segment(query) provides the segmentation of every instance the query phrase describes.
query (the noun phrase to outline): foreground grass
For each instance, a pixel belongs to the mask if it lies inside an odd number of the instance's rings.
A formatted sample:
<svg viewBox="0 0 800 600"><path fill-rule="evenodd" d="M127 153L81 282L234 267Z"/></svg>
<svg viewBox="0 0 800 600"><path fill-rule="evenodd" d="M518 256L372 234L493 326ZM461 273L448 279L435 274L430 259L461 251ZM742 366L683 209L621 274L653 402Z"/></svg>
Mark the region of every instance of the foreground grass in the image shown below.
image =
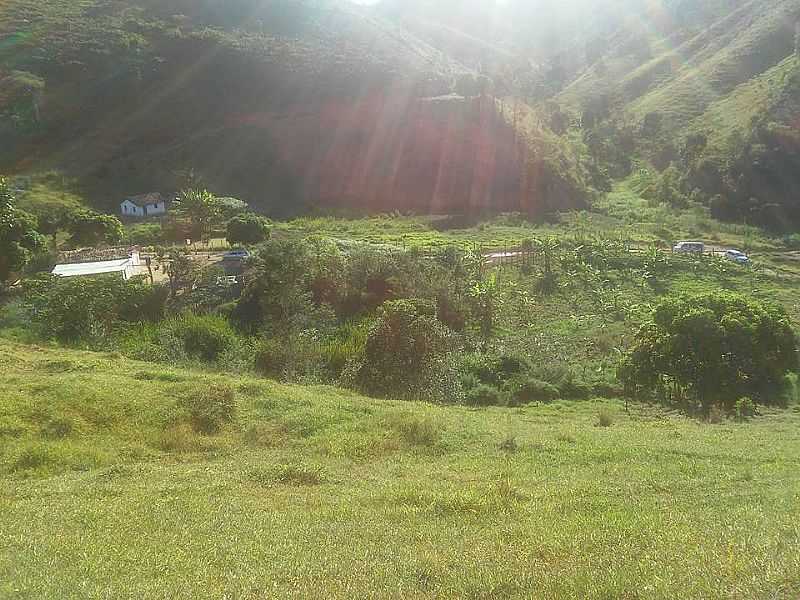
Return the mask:
<svg viewBox="0 0 800 600"><path fill-rule="evenodd" d="M370 400L331 388L307 388L166 369L105 355L24 346L0 341L0 597L261 598L292 597L790 598L800 594L800 416L796 410L772 411L750 423L707 425L651 408L635 407L627 414L621 402L558 403L515 409L478 410ZM237 419L216 436L200 436L171 418L177 400L209 384L230 386L236 391Z"/></svg>

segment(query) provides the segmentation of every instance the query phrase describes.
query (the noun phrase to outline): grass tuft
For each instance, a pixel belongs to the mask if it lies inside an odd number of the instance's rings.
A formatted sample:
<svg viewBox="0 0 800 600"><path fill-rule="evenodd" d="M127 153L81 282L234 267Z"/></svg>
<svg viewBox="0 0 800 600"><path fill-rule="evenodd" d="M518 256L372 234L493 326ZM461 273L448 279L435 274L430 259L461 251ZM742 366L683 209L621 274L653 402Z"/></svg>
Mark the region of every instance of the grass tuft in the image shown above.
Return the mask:
<svg viewBox="0 0 800 600"><path fill-rule="evenodd" d="M40 444L26 447L20 452L12 464L11 471L14 472L31 471L41 469L53 462L54 458L48 447Z"/></svg>
<svg viewBox="0 0 800 600"><path fill-rule="evenodd" d="M431 448L437 445L441 438L441 427L435 420L428 416L420 417L405 412L392 414L388 420L390 428L398 433L402 440L409 445Z"/></svg>
<svg viewBox="0 0 800 600"><path fill-rule="evenodd" d="M248 474L249 479L254 482L261 484L276 484L294 486L313 486L320 485L324 480L324 476L322 470L316 467L300 464L286 464L284 465L279 465L266 469L251 469Z"/></svg>
<svg viewBox="0 0 800 600"><path fill-rule="evenodd" d="M614 419L613 415L609 410L604 408L600 410L598 414L596 423L598 427L605 428L611 427L614 423Z"/></svg>

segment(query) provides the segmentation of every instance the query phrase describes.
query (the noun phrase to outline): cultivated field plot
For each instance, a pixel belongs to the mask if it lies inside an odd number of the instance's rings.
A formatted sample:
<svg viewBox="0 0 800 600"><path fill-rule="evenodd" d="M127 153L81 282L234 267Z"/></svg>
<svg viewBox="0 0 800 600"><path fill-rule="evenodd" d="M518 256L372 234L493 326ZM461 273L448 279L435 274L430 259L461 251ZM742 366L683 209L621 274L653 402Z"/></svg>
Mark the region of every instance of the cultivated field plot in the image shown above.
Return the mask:
<svg viewBox="0 0 800 600"><path fill-rule="evenodd" d="M0 598L274 598L298 597L633 598L793 598L800 596L800 413L796 407L769 411L747 422L701 423L660 409L612 401L561 402L510 409L475 409L372 400L328 387L285 386L263 380L173 370L108 355L18 345L5 341L0 350ZM219 426L197 433L190 399L223 397Z"/></svg>

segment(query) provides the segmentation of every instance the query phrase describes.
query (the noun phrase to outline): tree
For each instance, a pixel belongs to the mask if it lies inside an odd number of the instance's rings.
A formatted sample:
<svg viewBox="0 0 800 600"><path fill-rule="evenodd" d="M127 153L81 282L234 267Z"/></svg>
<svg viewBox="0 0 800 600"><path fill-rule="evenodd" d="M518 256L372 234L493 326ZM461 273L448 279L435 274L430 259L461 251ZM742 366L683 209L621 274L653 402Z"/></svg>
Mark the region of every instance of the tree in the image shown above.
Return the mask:
<svg viewBox="0 0 800 600"><path fill-rule="evenodd" d="M285 240L272 240L260 247L260 252L250 258L246 277L247 284L233 314L234 318L242 328L254 331L263 327L275 332L285 333L313 317L314 309L311 282L314 265L311 245L305 241Z"/></svg>
<svg viewBox="0 0 800 600"><path fill-rule="evenodd" d="M689 202L682 190L683 184L683 178L679 170L674 163L671 163L658 177L654 183L643 193L646 198L655 202L663 203L676 208L685 208Z"/></svg>
<svg viewBox="0 0 800 600"><path fill-rule="evenodd" d="M560 247L560 241L554 237L547 237L534 241L536 252L543 257L543 269L542 276L537 285L538 291L543 294L549 294L555 291L558 283L557 278L552 266L554 257L555 257Z"/></svg>
<svg viewBox="0 0 800 600"><path fill-rule="evenodd" d="M236 245L241 244L248 245L260 243L268 239L270 234L269 227L269 221L262 217L253 213L245 213L234 217L228 222L226 235L228 242L232 245Z"/></svg>
<svg viewBox="0 0 800 600"><path fill-rule="evenodd" d="M394 398L448 400L441 396L441 382L448 380L448 364L447 357L452 348L451 335L447 329L436 317L436 306L431 302L412 299L387 302L381 307L379 315L368 333L363 358L356 375L356 383L365 393Z"/></svg>
<svg viewBox="0 0 800 600"><path fill-rule="evenodd" d="M747 396L766 404L777 403L787 373L798 369L797 341L789 319L783 309L761 303L733 293L713 293L699 296L684 296L663 301L654 312L652 320L641 328L635 345L620 367L619 376L629 392L657 393L663 400L690 408L700 407L707 413L713 405L732 410L738 398Z"/></svg>
<svg viewBox="0 0 800 600"><path fill-rule="evenodd" d="M76 247L92 247L100 245L114 245L119 243L124 235L124 229L119 219L115 216L102 214L86 210L82 210L73 214L69 221L68 228L71 234L70 243Z"/></svg>
<svg viewBox="0 0 800 600"><path fill-rule="evenodd" d="M222 208L218 198L207 189L184 189L180 194L173 205L172 211L174 216L185 220L189 223L193 234L205 241L209 238L213 228L220 220Z"/></svg>
<svg viewBox="0 0 800 600"><path fill-rule="evenodd" d="M46 244L44 239L37 231L37 220L31 215L18 209L15 202L15 198L5 179L0 178L0 282L5 282L10 278L11 274L19 271L27 264L35 253L44 250Z"/></svg>
<svg viewBox="0 0 800 600"><path fill-rule="evenodd" d="M184 291L191 290L198 279L199 275L199 270L186 251L174 251L165 257L160 256L164 271L169 280L170 297L173 301L180 291Z"/></svg>
<svg viewBox="0 0 800 600"><path fill-rule="evenodd" d="M9 113L10 119L17 127L26 127L39 124L41 120L41 108L42 98L45 88L45 81L40 77L32 73L23 71L11 71L8 75L0 76L0 113L5 112Z"/></svg>
<svg viewBox="0 0 800 600"><path fill-rule="evenodd" d="M476 280L469 291L471 300L473 317L477 323L484 345L488 344L495 332L498 313L502 303L499 286L497 282L496 274L492 273L487 277Z"/></svg>
<svg viewBox="0 0 800 600"><path fill-rule="evenodd" d="M44 235L51 236L52 246L55 251L58 245L57 237L59 232L65 230L69 229L73 216L72 212L68 209L64 208L55 208L46 212L46 214L42 214L38 217L39 231Z"/></svg>
<svg viewBox="0 0 800 600"><path fill-rule="evenodd" d="M222 197L216 199L220 218L225 221L229 220L248 211L248 204L245 202L239 199L231 197Z"/></svg>

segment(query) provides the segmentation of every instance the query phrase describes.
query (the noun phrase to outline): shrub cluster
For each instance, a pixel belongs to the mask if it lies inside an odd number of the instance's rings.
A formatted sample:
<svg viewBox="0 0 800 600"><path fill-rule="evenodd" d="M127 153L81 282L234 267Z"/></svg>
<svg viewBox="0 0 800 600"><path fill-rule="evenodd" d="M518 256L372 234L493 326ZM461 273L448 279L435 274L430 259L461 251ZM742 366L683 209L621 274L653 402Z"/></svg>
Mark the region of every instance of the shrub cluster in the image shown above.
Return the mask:
<svg viewBox="0 0 800 600"><path fill-rule="evenodd" d="M580 379L568 368L561 366L533 366L527 357L514 354L471 354L463 359L461 367L461 379L466 391L466 404L474 406L489 406L493 405L516 406L537 402L547 403L559 399L585 399L593 395L615 397L619 395L613 386L606 383L590 384Z"/></svg>
<svg viewBox="0 0 800 600"><path fill-rule="evenodd" d="M194 431L203 434L210 435L218 433L224 425L233 422L236 414L235 390L227 386L213 385L192 392L177 402L182 417L186 418Z"/></svg>
<svg viewBox="0 0 800 600"><path fill-rule="evenodd" d="M737 401L744 393L749 399L741 405L743 409L755 403L774 404L783 399L787 373L798 371L797 339L787 315L781 308L769 305L732 293L714 293L665 299L655 310L651 321L644 325L637 336L637 342L619 369L619 376L630 394L655 396L664 402L681 406L690 410L700 409L707 415L714 406L730 413L735 411Z"/></svg>

